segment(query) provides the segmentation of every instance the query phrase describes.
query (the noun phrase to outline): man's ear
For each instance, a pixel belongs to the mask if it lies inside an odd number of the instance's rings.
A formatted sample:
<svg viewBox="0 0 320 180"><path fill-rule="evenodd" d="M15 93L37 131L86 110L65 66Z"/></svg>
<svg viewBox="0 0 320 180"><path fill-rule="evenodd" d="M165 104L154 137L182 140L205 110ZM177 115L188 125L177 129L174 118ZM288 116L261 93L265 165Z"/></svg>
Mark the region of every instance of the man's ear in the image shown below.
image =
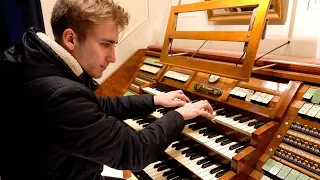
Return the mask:
<svg viewBox="0 0 320 180"><path fill-rule="evenodd" d="M68 28L66 29L65 30L62 35L62 40L65 47L70 53L70 51L72 52L75 48L76 39L76 35L74 31L72 29Z"/></svg>

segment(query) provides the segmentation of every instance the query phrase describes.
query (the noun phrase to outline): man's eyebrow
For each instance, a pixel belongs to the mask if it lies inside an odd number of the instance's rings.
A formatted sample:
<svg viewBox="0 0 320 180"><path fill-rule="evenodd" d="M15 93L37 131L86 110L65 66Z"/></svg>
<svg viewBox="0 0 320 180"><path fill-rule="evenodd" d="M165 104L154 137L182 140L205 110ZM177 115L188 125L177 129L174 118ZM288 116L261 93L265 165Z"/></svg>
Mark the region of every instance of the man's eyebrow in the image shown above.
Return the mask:
<svg viewBox="0 0 320 180"><path fill-rule="evenodd" d="M113 40L107 39L106 39L102 39L102 41L107 42L112 44L116 44L119 43Z"/></svg>

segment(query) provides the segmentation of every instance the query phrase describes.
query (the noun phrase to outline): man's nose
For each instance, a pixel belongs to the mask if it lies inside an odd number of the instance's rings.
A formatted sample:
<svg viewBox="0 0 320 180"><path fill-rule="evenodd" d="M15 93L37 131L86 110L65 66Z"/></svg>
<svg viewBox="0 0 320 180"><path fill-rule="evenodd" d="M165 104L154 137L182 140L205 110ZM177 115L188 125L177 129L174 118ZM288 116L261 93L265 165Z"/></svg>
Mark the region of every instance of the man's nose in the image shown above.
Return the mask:
<svg viewBox="0 0 320 180"><path fill-rule="evenodd" d="M108 58L107 56L107 61L112 63L116 62L116 57L114 49Z"/></svg>

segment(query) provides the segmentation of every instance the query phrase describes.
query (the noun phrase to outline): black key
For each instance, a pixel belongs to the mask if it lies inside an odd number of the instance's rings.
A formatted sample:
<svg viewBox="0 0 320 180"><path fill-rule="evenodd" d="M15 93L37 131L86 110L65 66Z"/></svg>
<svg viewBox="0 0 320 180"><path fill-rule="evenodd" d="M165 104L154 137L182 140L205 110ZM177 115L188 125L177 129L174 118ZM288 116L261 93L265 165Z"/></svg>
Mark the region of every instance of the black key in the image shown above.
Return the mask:
<svg viewBox="0 0 320 180"><path fill-rule="evenodd" d="M156 170L159 172L169 168L169 166L167 165L165 165L160 167Z"/></svg>
<svg viewBox="0 0 320 180"><path fill-rule="evenodd" d="M178 150L188 147L188 145L179 145L174 149L177 150Z"/></svg>
<svg viewBox="0 0 320 180"><path fill-rule="evenodd" d="M213 134L213 135L217 133L213 131L209 131L205 133L204 132L204 136L208 136L212 134Z"/></svg>
<svg viewBox="0 0 320 180"><path fill-rule="evenodd" d="M164 172L162 176L164 176L164 177L169 175L174 174L176 169L171 169L171 170Z"/></svg>
<svg viewBox="0 0 320 180"><path fill-rule="evenodd" d="M183 143L181 142L177 142L173 144L172 143L172 147L178 147L176 146Z"/></svg>
<svg viewBox="0 0 320 180"><path fill-rule="evenodd" d="M253 127L256 129L257 129L265 124L264 122L261 122L257 124Z"/></svg>
<svg viewBox="0 0 320 180"><path fill-rule="evenodd" d="M146 123L144 122L148 122L145 120L137 120L136 123L141 124Z"/></svg>
<svg viewBox="0 0 320 180"><path fill-rule="evenodd" d="M195 149L194 148L190 148L190 149L183 150L182 153L182 154L186 154L191 152Z"/></svg>
<svg viewBox="0 0 320 180"><path fill-rule="evenodd" d="M229 138L225 136L223 137L218 138L214 141L217 143L219 143Z"/></svg>
<svg viewBox="0 0 320 180"><path fill-rule="evenodd" d="M255 121L251 122L247 125L251 127L252 126L257 125L255 124L259 123L259 121Z"/></svg>
<svg viewBox="0 0 320 180"><path fill-rule="evenodd" d="M217 136L219 136L219 134L213 133L215 134L211 134L207 137L210 139L213 138Z"/></svg>
<svg viewBox="0 0 320 180"><path fill-rule="evenodd" d="M244 115L239 115L241 116L238 116L232 119L235 121L237 121L244 117Z"/></svg>
<svg viewBox="0 0 320 180"><path fill-rule="evenodd" d="M224 116L228 117L231 117L240 113L234 111L234 112L229 113Z"/></svg>
<svg viewBox="0 0 320 180"><path fill-rule="evenodd" d="M234 152L237 153L238 153L245 149L247 147L243 147L238 149Z"/></svg>
<svg viewBox="0 0 320 180"><path fill-rule="evenodd" d="M165 161L161 161L161 162L154 165L154 168L158 168L165 165L168 161L164 160Z"/></svg>
<svg viewBox="0 0 320 180"><path fill-rule="evenodd" d="M187 142L188 141L182 140L184 141L181 141L172 145L172 147L176 147L184 145L185 146Z"/></svg>
<svg viewBox="0 0 320 180"><path fill-rule="evenodd" d="M191 129L196 128L200 126L200 127L204 127L204 123L202 122L198 122L195 124L193 124L187 127Z"/></svg>
<svg viewBox="0 0 320 180"><path fill-rule="evenodd" d="M209 162L208 162L202 165L201 168L205 169L206 168L211 166L216 163L213 162L211 161Z"/></svg>
<svg viewBox="0 0 320 180"><path fill-rule="evenodd" d="M180 174L179 176L172 179L170 180L184 180L184 179L180 177Z"/></svg>
<svg viewBox="0 0 320 180"><path fill-rule="evenodd" d="M228 170L224 170L222 171L218 173L217 173L215 177L219 178L228 172Z"/></svg>
<svg viewBox="0 0 320 180"><path fill-rule="evenodd" d="M215 168L211 170L210 169L210 174L214 174L224 169L222 168L224 167L220 166Z"/></svg>
<svg viewBox="0 0 320 180"><path fill-rule="evenodd" d="M225 110L219 113L219 115L224 116L229 113L230 113L230 110L229 109L225 109Z"/></svg>
<svg viewBox="0 0 320 180"><path fill-rule="evenodd" d="M219 115L226 109L219 109L221 110L217 110L216 113L218 115Z"/></svg>
<svg viewBox="0 0 320 180"><path fill-rule="evenodd" d="M198 158L202 156L199 154L194 154L196 155L192 155L190 158L190 160L193 160Z"/></svg>
<svg viewBox="0 0 320 180"><path fill-rule="evenodd" d="M200 165L205 163L210 162L211 158L209 157L198 161L197 160L197 165Z"/></svg>
<svg viewBox="0 0 320 180"><path fill-rule="evenodd" d="M177 177L179 177L179 175L175 173L173 174L171 174L167 176L167 179L173 179Z"/></svg>
<svg viewBox="0 0 320 180"><path fill-rule="evenodd" d="M137 118L133 118L134 121L141 120L143 120L143 118L139 117L135 117Z"/></svg>
<svg viewBox="0 0 320 180"><path fill-rule="evenodd" d="M233 150L242 146L241 144L236 144L231 146L230 145L229 150Z"/></svg>
<svg viewBox="0 0 320 180"><path fill-rule="evenodd" d="M204 134L210 131L210 129L208 128L206 129L200 130L199 132L200 134Z"/></svg>
<svg viewBox="0 0 320 180"><path fill-rule="evenodd" d="M250 116L246 117L244 117L239 120L240 124L241 123L251 120L253 118Z"/></svg>
<svg viewBox="0 0 320 180"><path fill-rule="evenodd" d="M206 127L206 125L204 124L197 126L191 129L195 131Z"/></svg>
<svg viewBox="0 0 320 180"><path fill-rule="evenodd" d="M223 141L221 144L221 146L224 146L233 142L235 142L231 139L226 140L228 141Z"/></svg>
<svg viewBox="0 0 320 180"><path fill-rule="evenodd" d="M186 157L188 157L198 154L195 152L188 152L190 153L186 153Z"/></svg>
<svg viewBox="0 0 320 180"><path fill-rule="evenodd" d="M148 123L149 124L145 124L141 126L144 127L144 128L148 126L150 124Z"/></svg>

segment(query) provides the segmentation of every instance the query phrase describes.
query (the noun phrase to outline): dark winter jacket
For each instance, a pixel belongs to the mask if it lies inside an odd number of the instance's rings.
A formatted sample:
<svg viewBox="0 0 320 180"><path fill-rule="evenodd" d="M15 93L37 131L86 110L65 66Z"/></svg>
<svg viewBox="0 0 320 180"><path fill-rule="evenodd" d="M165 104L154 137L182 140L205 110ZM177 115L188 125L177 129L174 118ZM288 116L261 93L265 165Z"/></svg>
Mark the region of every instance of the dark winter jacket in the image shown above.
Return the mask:
<svg viewBox="0 0 320 180"><path fill-rule="evenodd" d="M26 32L19 43L6 51L0 56L1 108L0 132L1 146L0 172L3 180L11 179L46 180L100 180L103 164L113 168L137 171L141 170L150 163L156 160L157 156L167 148L169 144L179 136L184 126L183 117L175 111L171 111L139 132L135 132L125 126L122 120L150 113L155 109L152 95L131 96L112 98L101 98L93 92L99 86L81 67L77 62L68 52L55 42L35 28L31 27Z"/></svg>

